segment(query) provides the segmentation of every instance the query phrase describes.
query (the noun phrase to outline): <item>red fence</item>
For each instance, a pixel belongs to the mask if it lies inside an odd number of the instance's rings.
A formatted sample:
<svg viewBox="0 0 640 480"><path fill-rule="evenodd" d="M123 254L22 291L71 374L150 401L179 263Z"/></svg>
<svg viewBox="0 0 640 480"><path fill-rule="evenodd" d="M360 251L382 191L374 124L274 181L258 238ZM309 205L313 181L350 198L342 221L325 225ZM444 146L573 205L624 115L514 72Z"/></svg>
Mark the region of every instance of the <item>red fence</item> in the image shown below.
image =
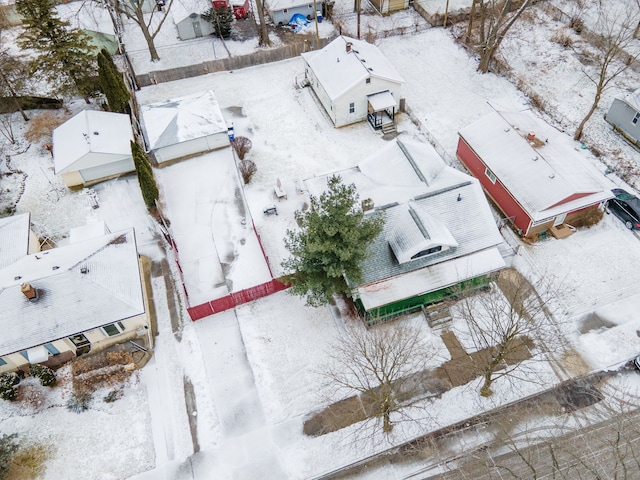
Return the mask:
<svg viewBox="0 0 640 480"><path fill-rule="evenodd" d="M273 278L271 281L236 292L231 293L224 297L217 299L195 306L186 308L192 321L198 320L205 317L227 310L234 308L239 305L264 297L283 290L287 289L289 286Z"/></svg>

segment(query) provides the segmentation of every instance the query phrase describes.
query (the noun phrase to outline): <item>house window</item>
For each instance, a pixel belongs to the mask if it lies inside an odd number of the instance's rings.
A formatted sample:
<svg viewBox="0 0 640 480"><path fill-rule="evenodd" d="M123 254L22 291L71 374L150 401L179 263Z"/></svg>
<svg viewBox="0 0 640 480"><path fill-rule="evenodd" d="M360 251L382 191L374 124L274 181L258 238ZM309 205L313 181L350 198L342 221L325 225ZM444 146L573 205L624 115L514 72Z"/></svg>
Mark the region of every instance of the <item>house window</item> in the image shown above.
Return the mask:
<svg viewBox="0 0 640 480"><path fill-rule="evenodd" d="M284 14L288 13L288 9L284 8L286 9L283 9L283 13L286 13Z"/></svg>
<svg viewBox="0 0 640 480"><path fill-rule="evenodd" d="M638 121L640 118L640 113L636 113L633 118L632 121L632 122L634 125L638 123Z"/></svg>
<svg viewBox="0 0 640 480"><path fill-rule="evenodd" d="M101 327L102 332L107 336L109 336L109 337L118 335L124 332L125 328L122 322L117 322Z"/></svg>
<svg viewBox="0 0 640 480"><path fill-rule="evenodd" d="M440 252L442 249L442 245L437 245L439 246L432 247L428 249L419 252L411 257L412 260L419 258L436 253Z"/></svg>
<svg viewBox="0 0 640 480"><path fill-rule="evenodd" d="M370 84L371 82L371 78L366 78L366 84Z"/></svg>
<svg viewBox="0 0 640 480"><path fill-rule="evenodd" d="M485 174L493 184L495 184L497 179L493 172L487 167L485 170Z"/></svg>
<svg viewBox="0 0 640 480"><path fill-rule="evenodd" d="M26 360L29 360L29 358L26 350L24 350L19 352L21 356L22 355Z"/></svg>
<svg viewBox="0 0 640 480"><path fill-rule="evenodd" d="M56 355L60 354L60 352L52 343L48 343L44 345L44 346L48 352L52 355Z"/></svg>
<svg viewBox="0 0 640 480"><path fill-rule="evenodd" d="M354 113L355 111L355 105L354 103L350 103L349 106L349 113Z"/></svg>
<svg viewBox="0 0 640 480"><path fill-rule="evenodd" d="M8 363L2 358L0 358L0 366L6 365Z"/></svg>

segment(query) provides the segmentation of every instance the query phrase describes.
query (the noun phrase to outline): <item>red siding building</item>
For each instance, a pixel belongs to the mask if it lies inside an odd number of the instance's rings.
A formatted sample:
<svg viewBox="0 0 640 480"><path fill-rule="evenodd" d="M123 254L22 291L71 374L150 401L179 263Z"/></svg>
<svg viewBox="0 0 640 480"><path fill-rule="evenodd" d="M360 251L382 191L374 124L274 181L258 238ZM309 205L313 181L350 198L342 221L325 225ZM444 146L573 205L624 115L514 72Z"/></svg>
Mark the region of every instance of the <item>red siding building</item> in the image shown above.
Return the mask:
<svg viewBox="0 0 640 480"><path fill-rule="evenodd" d="M610 190L614 185L585 160L586 153L576 150L576 143L564 134L529 113L515 113L495 112L460 130L457 151L458 158L481 183L486 193L523 236L532 238L545 231L577 220L602 206L612 195Z"/></svg>

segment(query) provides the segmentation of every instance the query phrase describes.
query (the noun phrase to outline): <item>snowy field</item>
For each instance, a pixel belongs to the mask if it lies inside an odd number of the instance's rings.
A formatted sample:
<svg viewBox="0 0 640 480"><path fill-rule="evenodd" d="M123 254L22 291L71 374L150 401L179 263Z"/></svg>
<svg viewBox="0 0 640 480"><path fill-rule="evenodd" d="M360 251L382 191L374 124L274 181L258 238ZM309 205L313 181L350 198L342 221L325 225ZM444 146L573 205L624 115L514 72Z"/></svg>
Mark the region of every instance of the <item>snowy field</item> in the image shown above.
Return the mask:
<svg viewBox="0 0 640 480"><path fill-rule="evenodd" d="M166 286L161 278L152 279L160 329L154 359L125 390L124 398L107 407L96 401L83 415L69 414L62 404L63 386L46 400L53 407L26 416L12 405L0 409L2 433L20 432L32 441L56 443L57 447L43 479L81 478L120 479L155 468L137 478L235 478L309 478L390 446L353 441L357 425L315 439L302 435L302 420L332 400L319 372L332 341L344 333L345 325L334 308L307 308L301 300L283 292L192 324L182 308L177 311L183 322L175 333L166 302ZM256 162L259 171L243 193L275 276L286 253L281 241L287 228L294 227L292 215L308 198L299 188L303 179L353 166L387 143L365 123L335 130L307 89L296 90L293 79L303 70L301 59L292 60L147 87L136 94L142 105L213 88L227 121L234 124L236 135L248 136L254 145L248 157ZM639 323L636 313L640 290L640 244L637 236L627 231L618 219L607 214L602 223L564 240L552 239L519 249L514 263L525 273L550 276L570 292L561 303L562 331L592 369L615 367L640 352ZM257 268L256 245L239 239L250 238L246 211L234 201L239 184L226 150L156 170L168 218L179 245L181 261L194 266L185 270L185 282L203 298L229 287L264 281L266 263ZM423 138L426 131L454 159L458 130L495 109L520 110L531 108L528 98L504 77L477 74L476 61L454 43L448 31L433 29L415 35L381 39L378 44L407 82L404 93L418 126L403 113L399 118L400 134ZM38 229L64 242L63 233L94 218L105 220L112 231L134 225L141 253L159 262L164 257L161 238L142 201L135 177L130 176L93 186L100 206L93 210L87 191L71 192L53 175L50 155L38 145L13 148L3 143L3 152L10 155L12 166L29 174L17 213L30 211ZM548 17L544 29L525 22L518 27L518 39L506 38L503 50L515 76L522 78L549 103L549 114L544 117L573 134L592 92L572 54L549 40ZM479 381L451 390L430 405L426 428L437 428L532 393L557 380L557 375L543 362L532 362L526 371L537 380L519 383L497 381L491 399L478 397ZM607 162L619 155L638 161L640 156L611 131L601 118L614 96L635 86L632 72L610 88L586 130L586 139L597 144ZM447 354L441 342L418 315L405 321L420 323L444 360ZM185 406L184 384L193 384L197 410L188 412ZM117 468L103 462L116 444L128 452L118 456ZM393 434L396 443L417 433L415 427L404 425ZM280 178L289 196L278 203L272 190ZM198 454L189 431L189 416L197 418ZM79 474L68 465L70 457L86 459ZM587 150L580 150L602 172L606 166ZM279 216L265 216L261 210L275 202ZM585 319L593 312L603 321L591 328ZM81 101L69 105L73 112L85 107ZM91 426L80 439L76 433L83 425ZM19 137L23 132L22 122L15 120Z"/></svg>

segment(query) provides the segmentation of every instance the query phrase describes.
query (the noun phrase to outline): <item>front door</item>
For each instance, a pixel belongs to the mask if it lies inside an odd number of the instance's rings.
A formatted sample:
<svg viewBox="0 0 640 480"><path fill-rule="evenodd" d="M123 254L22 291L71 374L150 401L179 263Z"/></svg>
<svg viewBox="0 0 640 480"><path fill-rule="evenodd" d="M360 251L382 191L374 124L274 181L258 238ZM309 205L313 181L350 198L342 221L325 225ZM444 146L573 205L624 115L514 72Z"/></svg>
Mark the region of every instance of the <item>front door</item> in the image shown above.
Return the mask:
<svg viewBox="0 0 640 480"><path fill-rule="evenodd" d="M559 225L563 224L567 214L565 213L561 215L559 215L557 216L554 221L553 225L554 227Z"/></svg>
<svg viewBox="0 0 640 480"><path fill-rule="evenodd" d="M194 22L192 23L194 31L196 37L202 37L202 35L201 26L199 22Z"/></svg>

